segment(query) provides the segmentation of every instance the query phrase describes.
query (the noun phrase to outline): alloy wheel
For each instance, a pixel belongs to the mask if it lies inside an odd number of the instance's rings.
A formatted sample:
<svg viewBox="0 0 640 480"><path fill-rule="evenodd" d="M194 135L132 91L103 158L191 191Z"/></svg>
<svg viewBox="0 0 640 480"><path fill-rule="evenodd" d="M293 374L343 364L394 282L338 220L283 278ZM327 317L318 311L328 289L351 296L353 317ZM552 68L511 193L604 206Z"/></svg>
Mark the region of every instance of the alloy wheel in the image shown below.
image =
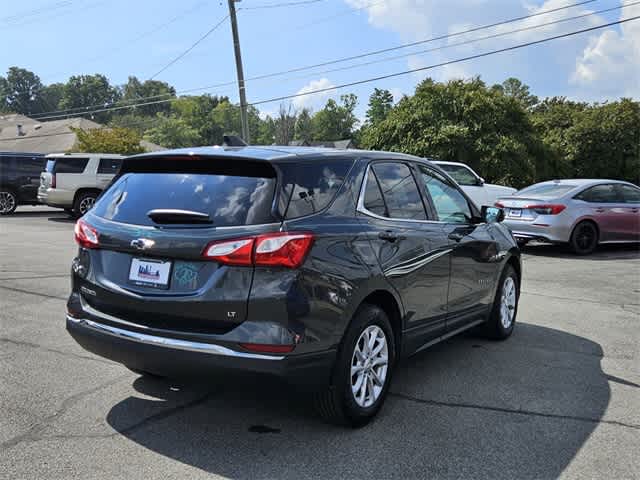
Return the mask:
<svg viewBox="0 0 640 480"><path fill-rule="evenodd" d="M14 195L10 192L4 191L0 191L0 214L6 214L11 212L15 209L16 205L16 199Z"/></svg>
<svg viewBox="0 0 640 480"><path fill-rule="evenodd" d="M369 325L361 334L356 343L352 357L351 368L351 387L354 399L359 406L364 408L371 407L381 395L387 378L389 359L388 341L383 329L376 325Z"/></svg>
<svg viewBox="0 0 640 480"><path fill-rule="evenodd" d="M578 247L582 250L588 250L592 245L595 238L595 231L591 225L585 224L580 226L578 231L576 233L576 243Z"/></svg>
<svg viewBox="0 0 640 480"><path fill-rule="evenodd" d="M501 296L500 315L501 323L504 329L508 329L511 327L515 313L516 303L516 288L514 279L510 276L507 276L503 284Z"/></svg>
<svg viewBox="0 0 640 480"><path fill-rule="evenodd" d="M95 198L93 197L86 197L81 200L81 201L79 205L79 211L81 215L83 215L93 208L93 207L95 203Z"/></svg>

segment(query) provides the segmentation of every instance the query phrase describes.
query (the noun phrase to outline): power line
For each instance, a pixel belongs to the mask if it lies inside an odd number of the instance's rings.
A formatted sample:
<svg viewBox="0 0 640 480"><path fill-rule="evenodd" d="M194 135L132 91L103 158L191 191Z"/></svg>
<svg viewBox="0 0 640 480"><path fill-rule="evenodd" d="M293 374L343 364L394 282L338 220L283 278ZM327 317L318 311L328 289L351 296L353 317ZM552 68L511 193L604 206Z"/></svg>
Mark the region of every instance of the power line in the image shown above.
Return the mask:
<svg viewBox="0 0 640 480"><path fill-rule="evenodd" d="M185 56L204 40L219 27L229 18L229 15L225 15L219 22L210 29L188 48L176 57L154 74L148 78L153 79L158 75L170 67L181 59Z"/></svg>
<svg viewBox="0 0 640 480"><path fill-rule="evenodd" d="M242 7L237 10L249 10L270 9L277 8L298 6L311 4L320 2L325 0L301 0L303 1L298 1L278 3L274 4L262 5Z"/></svg>
<svg viewBox="0 0 640 480"><path fill-rule="evenodd" d="M338 85L301 93L273 98L250 103L253 106L266 103L271 103L284 100L336 90L343 88L401 76L440 67L472 60L519 49L581 34L640 19L640 15L628 18L571 32L511 46L478 54L427 66L403 71L385 75Z"/></svg>
<svg viewBox="0 0 640 480"><path fill-rule="evenodd" d="M381 50L367 52L357 55L324 62L317 64L246 78L245 81L252 81L275 77L328 65L335 64L379 54L421 44L429 43L478 31L512 23L563 10L572 8L596 1L598 0L587 0L531 14L468 29L419 41L401 45ZM37 119L60 118L68 115L49 116L47 115L91 108L105 107L102 103L83 107L76 107L72 109L66 109L41 113L32 117ZM234 81L230 81L212 85L184 90L176 92L177 94L190 93L209 89L236 85ZM115 108L124 102L131 102L139 100L149 100L161 98L169 96L169 94L161 94L152 96L142 97L135 99L117 102L113 107ZM380 2L375 2L361 8L367 8ZM315 72L314 75L316 75L324 72ZM173 98L166 100L171 101ZM349 67L344 69L353 68Z"/></svg>
<svg viewBox="0 0 640 480"><path fill-rule="evenodd" d="M608 23L566 33L540 39L486 52L426 66L422 67L356 81L325 88L262 100L250 103L251 106L281 101L340 89L372 82L396 77L458 63L465 62L497 54L516 50L527 47L545 43L556 40L586 33L640 19L640 15ZM137 105L139 106L163 103L171 100L158 100L160 101L148 102ZM37 138L37 136L29 137L18 137L10 139L0 139L0 141L14 140L17 138ZM110 109L93 110L92 114L110 110ZM130 106L115 108L130 108Z"/></svg>

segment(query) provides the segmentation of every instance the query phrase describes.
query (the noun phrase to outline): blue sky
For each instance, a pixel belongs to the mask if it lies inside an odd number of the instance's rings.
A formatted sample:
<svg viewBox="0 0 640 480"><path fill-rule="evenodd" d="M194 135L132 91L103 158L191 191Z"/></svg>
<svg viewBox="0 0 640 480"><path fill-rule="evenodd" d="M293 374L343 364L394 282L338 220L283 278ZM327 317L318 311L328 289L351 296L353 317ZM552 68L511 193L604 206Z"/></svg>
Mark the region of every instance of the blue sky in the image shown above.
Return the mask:
<svg viewBox="0 0 640 480"><path fill-rule="evenodd" d="M103 73L115 84L124 83L131 74L146 79L189 46L227 14L227 0L155 0L34 0L30 2L0 1L0 75L13 65L31 69L46 83L65 81L72 74ZM246 78L299 67L419 40L579 2L572 0L326 0L296 6L256 9L251 8L301 0L242 0L236 4ZM358 114L362 115L373 87L390 89L396 97L411 92L419 81L429 75L439 80L478 75L491 84L513 75L521 79L539 96L564 95L577 99L600 101L626 96L640 97L640 20L549 44L341 90L336 93L294 99L294 106L318 108L331 96L352 92L359 96ZM605 14L471 44L420 54L337 72L325 72L345 63L247 83L248 98L251 102L415 68L640 14L640 4ZM157 77L182 91L236 80L230 29L228 20L189 54ZM595 0L584 5L502 27L351 62L358 63L404 54L573 16L633 2L633 0ZM237 87L233 85L203 91L237 98ZM279 103L259 105L262 112L276 112Z"/></svg>

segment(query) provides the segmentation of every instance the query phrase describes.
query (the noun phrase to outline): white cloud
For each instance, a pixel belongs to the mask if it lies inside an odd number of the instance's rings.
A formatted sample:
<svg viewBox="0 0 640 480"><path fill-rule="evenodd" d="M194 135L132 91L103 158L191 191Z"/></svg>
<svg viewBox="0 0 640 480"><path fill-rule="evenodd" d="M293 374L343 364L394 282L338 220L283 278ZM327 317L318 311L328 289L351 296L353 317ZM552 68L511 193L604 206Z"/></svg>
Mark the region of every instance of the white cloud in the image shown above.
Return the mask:
<svg viewBox="0 0 640 480"><path fill-rule="evenodd" d="M309 108L317 109L322 107L328 98L332 96L335 92L333 91L328 91L326 92L322 92L300 96L293 99L293 104L296 109ZM313 80L299 90L298 90L297 94L301 94L334 87L334 84L328 79L323 77L323 78L317 80Z"/></svg>
<svg viewBox="0 0 640 480"><path fill-rule="evenodd" d="M575 69L570 79L572 84L592 94L596 93L610 97L621 96L640 97L640 23L632 21L621 25L620 31L608 29L596 36L590 38L587 46L576 61ZM626 18L640 14L640 5L626 9L620 16Z"/></svg>

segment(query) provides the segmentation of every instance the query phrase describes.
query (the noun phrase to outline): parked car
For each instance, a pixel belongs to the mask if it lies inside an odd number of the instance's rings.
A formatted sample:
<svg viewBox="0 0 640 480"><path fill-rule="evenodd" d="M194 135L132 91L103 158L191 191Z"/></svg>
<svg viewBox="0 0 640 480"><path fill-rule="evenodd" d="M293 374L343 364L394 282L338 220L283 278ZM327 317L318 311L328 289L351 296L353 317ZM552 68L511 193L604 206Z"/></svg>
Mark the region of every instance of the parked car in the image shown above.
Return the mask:
<svg viewBox="0 0 640 480"><path fill-rule="evenodd" d="M38 201L47 205L64 209L70 214L81 216L93 207L95 201L104 189L112 180L120 167L123 156L114 154L75 153L73 154L53 154L47 155L46 169L40 176L40 185L37 196Z"/></svg>
<svg viewBox="0 0 640 480"><path fill-rule="evenodd" d="M128 366L134 372L165 376L198 375L220 370L235 374L252 372L280 376L301 386L313 387L320 411L327 419L353 426L365 424L381 407L398 360L472 327L481 326L494 338L506 339L514 330L521 277L520 255L515 240L501 223L502 211L491 206L480 211L457 186L432 163L412 156L391 153L282 147L204 148L139 155L125 159L115 181L76 225L75 236L80 248L72 265L72 285L66 321L68 332L87 350Z"/></svg>
<svg viewBox="0 0 640 480"><path fill-rule="evenodd" d="M526 188L509 197L499 199L497 205L504 208L506 215L505 223L512 231L517 240L522 244L534 239L557 243L569 244L575 253L583 255L593 252L600 243L613 243L636 242L640 241L640 188L630 183L612 180L596 180L576 179L574 180L557 180L539 183Z"/></svg>
<svg viewBox="0 0 640 480"><path fill-rule="evenodd" d="M45 162L43 154L31 153L0 152L0 215L5 215L12 214L19 205L38 205L37 194L40 174L44 169Z"/></svg>
<svg viewBox="0 0 640 480"><path fill-rule="evenodd" d="M452 177L461 187L464 192L475 202L477 206L493 206L499 197L511 195L517 191L515 188L504 186L485 183L484 179L478 175L475 171L465 164L455 162L433 161L433 163L437 165Z"/></svg>

